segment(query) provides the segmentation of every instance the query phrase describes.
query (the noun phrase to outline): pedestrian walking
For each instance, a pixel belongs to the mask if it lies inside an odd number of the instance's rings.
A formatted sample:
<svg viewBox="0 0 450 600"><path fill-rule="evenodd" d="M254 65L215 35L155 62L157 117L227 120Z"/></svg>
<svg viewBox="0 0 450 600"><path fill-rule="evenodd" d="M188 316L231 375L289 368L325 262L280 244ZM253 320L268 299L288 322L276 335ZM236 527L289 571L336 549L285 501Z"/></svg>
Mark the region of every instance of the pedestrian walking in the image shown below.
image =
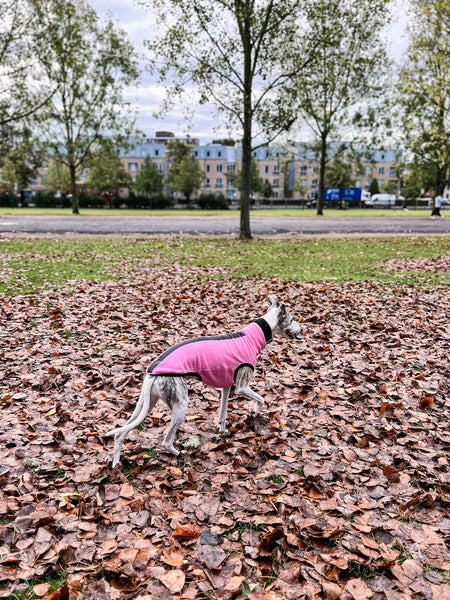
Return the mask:
<svg viewBox="0 0 450 600"><path fill-rule="evenodd" d="M440 214L440 210L442 206L442 202L443 198L439 193L435 198L433 212L432 210L431 218L434 219L437 215L437 217L441 218L444 216Z"/></svg>

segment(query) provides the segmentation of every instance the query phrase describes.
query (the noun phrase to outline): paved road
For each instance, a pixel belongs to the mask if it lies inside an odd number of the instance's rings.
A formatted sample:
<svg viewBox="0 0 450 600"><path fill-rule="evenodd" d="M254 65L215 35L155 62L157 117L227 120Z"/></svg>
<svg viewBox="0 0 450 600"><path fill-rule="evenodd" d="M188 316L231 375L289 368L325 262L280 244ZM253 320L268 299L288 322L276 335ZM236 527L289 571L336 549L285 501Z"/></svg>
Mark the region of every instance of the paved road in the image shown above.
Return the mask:
<svg viewBox="0 0 450 600"><path fill-rule="evenodd" d="M239 230L239 217L178 216L164 217L86 217L82 216L0 216L0 233L44 233L59 234L74 233L98 235L119 234L177 234L182 233L190 235L236 235ZM431 220L428 213L422 218L386 217L363 217L359 218L343 217L336 218L322 217L305 218L251 217L251 227L253 235L308 234L388 234L413 233L432 234L450 233L450 215L446 218Z"/></svg>

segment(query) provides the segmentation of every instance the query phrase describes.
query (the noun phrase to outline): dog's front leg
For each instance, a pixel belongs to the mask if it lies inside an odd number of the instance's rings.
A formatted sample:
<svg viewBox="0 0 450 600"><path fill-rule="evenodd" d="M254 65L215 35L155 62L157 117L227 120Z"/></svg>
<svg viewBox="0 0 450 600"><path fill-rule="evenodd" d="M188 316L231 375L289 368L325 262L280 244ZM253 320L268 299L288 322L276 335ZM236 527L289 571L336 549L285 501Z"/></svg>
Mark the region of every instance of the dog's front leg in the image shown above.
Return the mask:
<svg viewBox="0 0 450 600"><path fill-rule="evenodd" d="M252 410L252 415L254 416L258 415L264 403L264 399L258 394L250 388L250 384L253 380L253 370L249 367L245 366L240 368L236 375L235 390L236 395L240 395L255 400L255 404Z"/></svg>
<svg viewBox="0 0 450 600"><path fill-rule="evenodd" d="M228 407L228 401L231 387L221 389L221 401L220 412L219 416L218 425L220 433L227 433L226 424L227 415Z"/></svg>

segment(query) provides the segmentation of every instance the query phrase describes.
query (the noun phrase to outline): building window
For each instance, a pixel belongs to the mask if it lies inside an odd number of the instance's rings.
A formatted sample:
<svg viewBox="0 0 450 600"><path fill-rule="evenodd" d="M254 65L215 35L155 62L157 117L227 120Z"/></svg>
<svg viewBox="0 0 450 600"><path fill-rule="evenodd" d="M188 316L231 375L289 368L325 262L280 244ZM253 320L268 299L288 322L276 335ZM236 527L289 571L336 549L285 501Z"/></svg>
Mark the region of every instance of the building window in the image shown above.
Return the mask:
<svg viewBox="0 0 450 600"><path fill-rule="evenodd" d="M159 151L157 148L155 151L155 156L159 156Z"/></svg>
<svg viewBox="0 0 450 600"><path fill-rule="evenodd" d="M366 169L366 176L371 176L372 172L372 168L371 166L367 166Z"/></svg>
<svg viewBox="0 0 450 600"><path fill-rule="evenodd" d="M157 168L159 173L162 173L163 169L163 167L161 163L157 163Z"/></svg>
<svg viewBox="0 0 450 600"><path fill-rule="evenodd" d="M317 181L318 180L314 179L312 180L312 184L311 184L313 188L316 188L317 186Z"/></svg>
<svg viewBox="0 0 450 600"><path fill-rule="evenodd" d="M319 173L319 169L318 166L314 166L313 169L313 174L317 174Z"/></svg>
<svg viewBox="0 0 450 600"><path fill-rule="evenodd" d="M222 168L223 168L222 164L218 164L216 167L216 172L218 173L222 173Z"/></svg>
<svg viewBox="0 0 450 600"><path fill-rule="evenodd" d="M194 152L194 156L197 157L198 157L198 152L196 149Z"/></svg>
<svg viewBox="0 0 450 600"><path fill-rule="evenodd" d="M210 151L207 151L206 154L207 157L210 157Z"/></svg>
<svg viewBox="0 0 450 600"><path fill-rule="evenodd" d="M270 166L266 165L264 170L265 174L268 174L269 172L269 167Z"/></svg>
<svg viewBox="0 0 450 600"><path fill-rule="evenodd" d="M307 168L306 166L302 166L300 170L300 175L302 176L306 176L307 174Z"/></svg>
<svg viewBox="0 0 450 600"><path fill-rule="evenodd" d="M273 197L274 199L278 199L279 195L278 192L273 192Z"/></svg>
<svg viewBox="0 0 450 600"><path fill-rule="evenodd" d="M218 151L218 157L220 158L222 153L220 152L222 151Z"/></svg>
<svg viewBox="0 0 450 600"><path fill-rule="evenodd" d="M208 163L206 166L206 172L209 173L210 171L210 166Z"/></svg>
<svg viewBox="0 0 450 600"><path fill-rule="evenodd" d="M279 179L274 179L273 182L273 188L279 188Z"/></svg>
<svg viewBox="0 0 450 600"><path fill-rule="evenodd" d="M208 178L206 178L205 183L205 188L210 188L211 186L210 179Z"/></svg>
<svg viewBox="0 0 450 600"><path fill-rule="evenodd" d="M396 176L395 171L395 167L390 167L389 175L390 177L394 177Z"/></svg>
<svg viewBox="0 0 450 600"><path fill-rule="evenodd" d="M384 169L385 171L384 167L379 167L378 172L379 175L384 175Z"/></svg>
<svg viewBox="0 0 450 600"><path fill-rule="evenodd" d="M136 163L132 162L134 163L129 163L129 172L132 173L136 173L137 171L137 163Z"/></svg>
<svg viewBox="0 0 450 600"><path fill-rule="evenodd" d="M273 170L273 174L275 175L279 175L279 166L277 165L275 165Z"/></svg>
<svg viewBox="0 0 450 600"><path fill-rule="evenodd" d="M234 173L236 170L236 165L234 164L231 164L227 165L227 172L232 173Z"/></svg>
<svg viewBox="0 0 450 600"><path fill-rule="evenodd" d="M222 188L223 186L222 182L222 178L216 178L216 188Z"/></svg>

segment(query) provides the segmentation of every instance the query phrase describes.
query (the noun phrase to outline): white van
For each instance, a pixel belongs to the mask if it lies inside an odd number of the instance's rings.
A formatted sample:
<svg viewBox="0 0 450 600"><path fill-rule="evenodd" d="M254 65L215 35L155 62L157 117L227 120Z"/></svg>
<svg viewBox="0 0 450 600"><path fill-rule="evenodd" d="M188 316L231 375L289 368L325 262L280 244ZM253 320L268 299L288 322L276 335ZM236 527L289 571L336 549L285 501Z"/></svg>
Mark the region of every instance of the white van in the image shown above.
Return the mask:
<svg viewBox="0 0 450 600"><path fill-rule="evenodd" d="M396 198L395 194L373 194L370 199L365 201L365 205L369 207L384 207L395 206Z"/></svg>

